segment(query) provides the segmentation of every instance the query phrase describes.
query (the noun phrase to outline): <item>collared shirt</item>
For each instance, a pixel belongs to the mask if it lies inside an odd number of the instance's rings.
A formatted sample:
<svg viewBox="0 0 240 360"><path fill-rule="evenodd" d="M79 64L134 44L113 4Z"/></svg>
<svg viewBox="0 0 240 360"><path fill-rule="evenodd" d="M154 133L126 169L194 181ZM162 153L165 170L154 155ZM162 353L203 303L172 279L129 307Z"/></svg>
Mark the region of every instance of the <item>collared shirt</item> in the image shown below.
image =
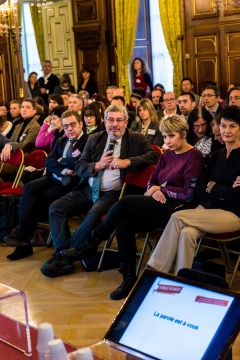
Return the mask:
<svg viewBox="0 0 240 360"><path fill-rule="evenodd" d="M219 106L219 103L215 103L217 104L212 108L210 110L207 106L206 108L209 113L210 113L213 118L214 118L216 113Z"/></svg>
<svg viewBox="0 0 240 360"><path fill-rule="evenodd" d="M48 80L51 75L51 73L48 74L44 76L43 75L44 81L45 86L48 82Z"/></svg>
<svg viewBox="0 0 240 360"><path fill-rule="evenodd" d="M121 189L122 183L121 185L120 173L120 169L110 169L110 167L105 169L104 169L101 177L100 184L100 191L108 191L112 190L116 191ZM114 147L114 149L113 154L114 158L120 158L120 154L121 148L122 138L116 140L117 142ZM103 153L106 152L110 141L110 138L108 137ZM89 178L89 185L92 186L93 178L91 178L93 177Z"/></svg>

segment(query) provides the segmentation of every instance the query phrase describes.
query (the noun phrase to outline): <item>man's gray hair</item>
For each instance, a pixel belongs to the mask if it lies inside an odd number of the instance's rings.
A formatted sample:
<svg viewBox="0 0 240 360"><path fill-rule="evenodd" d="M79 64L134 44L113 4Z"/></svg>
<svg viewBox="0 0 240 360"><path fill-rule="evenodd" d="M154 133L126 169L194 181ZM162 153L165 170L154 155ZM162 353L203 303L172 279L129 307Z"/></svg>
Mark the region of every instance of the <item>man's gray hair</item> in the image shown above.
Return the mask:
<svg viewBox="0 0 240 360"><path fill-rule="evenodd" d="M107 120L108 118L109 111L110 112L121 112L123 114L125 122L126 121L128 121L128 113L125 107L121 105L115 104L117 105L111 105L105 110L104 115L104 120Z"/></svg>

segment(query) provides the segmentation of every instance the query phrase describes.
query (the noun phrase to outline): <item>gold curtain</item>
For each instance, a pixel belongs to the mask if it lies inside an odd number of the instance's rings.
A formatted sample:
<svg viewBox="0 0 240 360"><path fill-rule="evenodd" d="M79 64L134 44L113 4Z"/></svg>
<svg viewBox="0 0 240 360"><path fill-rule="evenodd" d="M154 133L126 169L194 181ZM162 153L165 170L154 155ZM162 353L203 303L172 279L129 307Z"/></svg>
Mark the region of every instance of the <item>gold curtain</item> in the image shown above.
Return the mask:
<svg viewBox="0 0 240 360"><path fill-rule="evenodd" d="M159 0L160 14L161 21L166 44L172 60L174 69L174 92L178 95L181 90L182 68L182 43L181 38L182 38L181 9L181 0Z"/></svg>
<svg viewBox="0 0 240 360"><path fill-rule="evenodd" d="M45 55L44 38L43 27L42 18L42 14L38 12L38 7L36 6L30 6L31 15L34 29L34 32L36 40L38 50L41 63L45 60Z"/></svg>
<svg viewBox="0 0 240 360"><path fill-rule="evenodd" d="M117 44L116 51L118 63L118 77L119 87L124 87L125 91L126 98L129 99L130 92L129 81L129 75L128 66L130 62L132 55L134 47L138 17L139 4L139 0L115 0L116 24L116 32Z"/></svg>

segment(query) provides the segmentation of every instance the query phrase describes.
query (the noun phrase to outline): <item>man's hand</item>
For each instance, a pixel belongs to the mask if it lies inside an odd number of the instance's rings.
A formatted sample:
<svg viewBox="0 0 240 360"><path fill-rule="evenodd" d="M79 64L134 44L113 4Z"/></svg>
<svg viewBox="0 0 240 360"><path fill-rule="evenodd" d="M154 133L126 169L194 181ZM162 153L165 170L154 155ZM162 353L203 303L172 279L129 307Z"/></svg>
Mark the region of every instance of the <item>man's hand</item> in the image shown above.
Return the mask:
<svg viewBox="0 0 240 360"><path fill-rule="evenodd" d="M10 159L11 152L12 150L12 146L10 144L6 144L3 148L1 154L1 161L6 161Z"/></svg>
<svg viewBox="0 0 240 360"><path fill-rule="evenodd" d="M94 170L97 172L101 170L105 169L110 166L114 158L112 154L113 154L113 151L111 150L104 153L103 154L99 162L96 163L95 166Z"/></svg>
<svg viewBox="0 0 240 360"><path fill-rule="evenodd" d="M113 169L120 169L129 168L127 167L131 166L131 161L128 159L120 159L116 158L115 160L114 158L110 165L110 168Z"/></svg>
<svg viewBox="0 0 240 360"><path fill-rule="evenodd" d="M75 174L74 170L68 169L66 169L65 172L65 174L63 175L74 176Z"/></svg>

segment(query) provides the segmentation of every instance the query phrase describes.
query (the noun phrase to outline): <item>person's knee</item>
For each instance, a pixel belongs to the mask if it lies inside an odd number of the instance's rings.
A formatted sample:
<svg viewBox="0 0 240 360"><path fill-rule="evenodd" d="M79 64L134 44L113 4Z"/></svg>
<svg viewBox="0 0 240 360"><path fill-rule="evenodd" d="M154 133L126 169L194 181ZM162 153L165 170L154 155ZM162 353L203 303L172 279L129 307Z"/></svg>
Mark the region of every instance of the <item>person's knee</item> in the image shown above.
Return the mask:
<svg viewBox="0 0 240 360"><path fill-rule="evenodd" d="M190 227L186 227L181 230L181 236L183 240L184 240L186 244L185 245L191 246L195 246L197 241L197 239L198 237L195 229Z"/></svg>
<svg viewBox="0 0 240 360"><path fill-rule="evenodd" d="M64 212L60 202L61 201L57 200L55 201L50 205L49 210L49 217L53 216L58 213L59 215L59 213L63 213Z"/></svg>

